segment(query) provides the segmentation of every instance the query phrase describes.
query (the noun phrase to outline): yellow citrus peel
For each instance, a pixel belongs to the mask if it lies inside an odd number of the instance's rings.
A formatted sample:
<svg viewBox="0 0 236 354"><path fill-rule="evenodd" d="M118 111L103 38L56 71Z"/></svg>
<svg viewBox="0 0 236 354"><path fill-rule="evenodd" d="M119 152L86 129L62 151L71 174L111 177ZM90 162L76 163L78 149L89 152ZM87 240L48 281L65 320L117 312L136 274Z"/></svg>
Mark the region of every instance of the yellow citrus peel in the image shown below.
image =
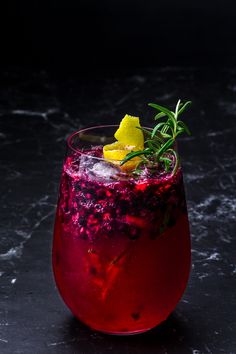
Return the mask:
<svg viewBox="0 0 236 354"><path fill-rule="evenodd" d="M105 145L103 148L103 154L104 158L115 164L119 165L121 160L122 161L126 155L132 151L136 151L144 149L144 139L143 132L136 127L141 127L140 125L139 118L128 115L126 115L122 120L118 129L113 136L118 140L111 144ZM136 168L139 163L140 163L141 159L140 157L135 157L124 164L120 167L124 171L130 171Z"/></svg>

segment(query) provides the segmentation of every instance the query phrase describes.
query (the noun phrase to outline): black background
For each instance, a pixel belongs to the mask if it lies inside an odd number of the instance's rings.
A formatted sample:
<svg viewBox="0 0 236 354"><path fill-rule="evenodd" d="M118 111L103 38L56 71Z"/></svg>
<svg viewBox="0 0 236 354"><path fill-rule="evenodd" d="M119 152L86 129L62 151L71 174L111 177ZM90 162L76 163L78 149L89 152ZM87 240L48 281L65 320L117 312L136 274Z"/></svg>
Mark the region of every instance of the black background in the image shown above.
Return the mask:
<svg viewBox="0 0 236 354"><path fill-rule="evenodd" d="M196 1L124 0L102 0L98 1L84 0L56 0L41 1L37 0L29 1L7 1L7 7L1 6L1 61L6 65L18 65L46 67L53 70L81 72L88 74L92 71L107 70L115 68L153 66L192 66L196 65L211 66L234 65L236 56L236 23L235 19L236 7L235 1L231 0L223 1L200 0Z"/></svg>

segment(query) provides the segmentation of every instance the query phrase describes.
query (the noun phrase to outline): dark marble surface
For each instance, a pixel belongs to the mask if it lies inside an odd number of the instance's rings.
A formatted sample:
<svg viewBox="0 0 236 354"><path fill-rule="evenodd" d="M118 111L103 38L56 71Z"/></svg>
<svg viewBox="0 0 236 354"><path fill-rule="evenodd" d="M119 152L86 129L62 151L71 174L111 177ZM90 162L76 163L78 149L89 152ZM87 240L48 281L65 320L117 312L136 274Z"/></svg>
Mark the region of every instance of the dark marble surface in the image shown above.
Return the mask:
<svg viewBox="0 0 236 354"><path fill-rule="evenodd" d="M51 75L45 72L31 72L17 70L5 71L0 75L0 137L1 159L0 172L1 178L0 193L0 352L6 354L59 353L122 353L199 354L236 353L236 286L236 242L235 238L236 196L235 184L236 176L236 70L190 69L163 68L157 69L137 70L135 74L91 78ZM188 287L181 301L174 312L165 323L148 333L130 337L113 337L93 332L76 320L62 302L55 287L51 267L51 247L55 207L66 136L82 126L109 122L118 123L124 113L143 115L147 125L151 120L153 112L145 104L150 101L156 101L164 105L173 105L179 97L193 100L193 105L186 118L193 133L192 137L183 138L180 143L191 227L193 265Z"/></svg>

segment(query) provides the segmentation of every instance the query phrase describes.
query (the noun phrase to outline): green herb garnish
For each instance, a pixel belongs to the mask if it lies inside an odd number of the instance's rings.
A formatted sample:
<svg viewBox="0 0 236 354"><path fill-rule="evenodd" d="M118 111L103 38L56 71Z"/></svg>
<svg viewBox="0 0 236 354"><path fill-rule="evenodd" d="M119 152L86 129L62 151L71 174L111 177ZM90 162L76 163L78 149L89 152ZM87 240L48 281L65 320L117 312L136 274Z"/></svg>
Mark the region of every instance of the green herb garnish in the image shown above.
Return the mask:
<svg viewBox="0 0 236 354"><path fill-rule="evenodd" d="M191 105L191 101L187 101L186 103L182 103L179 99L174 112L165 107L152 103L147 104L153 108L160 112L153 117L159 123L151 130L143 128L137 127L137 129L141 129L146 137L147 137L144 143L145 148L143 150L133 151L127 154L120 164L121 166L136 156L140 156L141 160L134 172L139 173L141 164L149 168L158 168L159 164L163 163L166 172L169 172L173 164L172 172L174 175L179 165L179 157L174 147L176 139L180 134L185 133L191 135L190 131L184 122L178 119L181 114L185 111L187 107Z"/></svg>

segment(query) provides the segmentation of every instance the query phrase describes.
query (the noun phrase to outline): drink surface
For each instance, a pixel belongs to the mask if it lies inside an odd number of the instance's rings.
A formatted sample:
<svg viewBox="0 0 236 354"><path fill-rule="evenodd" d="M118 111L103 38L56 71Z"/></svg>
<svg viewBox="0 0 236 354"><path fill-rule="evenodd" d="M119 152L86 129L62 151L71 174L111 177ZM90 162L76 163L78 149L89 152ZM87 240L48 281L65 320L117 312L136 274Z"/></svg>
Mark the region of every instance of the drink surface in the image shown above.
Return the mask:
<svg viewBox="0 0 236 354"><path fill-rule="evenodd" d="M53 252L53 266L56 282L63 299L71 310L80 320L94 329L110 333L137 333L152 328L167 318L178 302L186 286L190 265L190 244L188 222L181 168L174 175L143 170L137 177L121 173L117 167L100 159L101 150L97 148L81 155L75 154L67 157L64 162L55 226Z"/></svg>

